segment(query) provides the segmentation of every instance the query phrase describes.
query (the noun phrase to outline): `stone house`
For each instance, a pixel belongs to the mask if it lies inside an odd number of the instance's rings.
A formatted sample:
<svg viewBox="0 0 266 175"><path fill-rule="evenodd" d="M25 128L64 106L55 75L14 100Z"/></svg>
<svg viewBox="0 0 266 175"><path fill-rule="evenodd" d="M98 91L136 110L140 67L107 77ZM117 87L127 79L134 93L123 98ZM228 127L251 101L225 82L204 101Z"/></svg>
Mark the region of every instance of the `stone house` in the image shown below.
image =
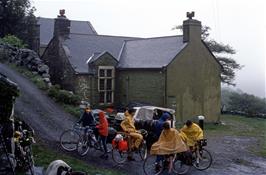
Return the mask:
<svg viewBox="0 0 266 175"><path fill-rule="evenodd" d="M56 17L54 26L55 30L54 34L45 51L42 58L50 68L51 80L53 84L59 84L65 89L71 90L80 95L94 106L101 107L121 105L125 105L131 102L141 102L159 106L172 108L176 110L177 121L183 121L197 115L205 115L208 122L215 122L219 118L220 112L220 81L221 66L204 42L201 39L201 22L191 18L183 21L183 35L148 38L139 38L90 34L79 34L70 32L71 22L63 15Z"/></svg>
<svg viewBox="0 0 266 175"><path fill-rule="evenodd" d="M37 19L37 23L39 27L39 36L38 34L39 40L39 47L37 52L38 52L41 57L46 48L49 43L53 37L55 19L51 18L38 17ZM92 25L89 21L82 21L70 20L71 27L70 30L71 33L82 34L97 34L97 33Z"/></svg>

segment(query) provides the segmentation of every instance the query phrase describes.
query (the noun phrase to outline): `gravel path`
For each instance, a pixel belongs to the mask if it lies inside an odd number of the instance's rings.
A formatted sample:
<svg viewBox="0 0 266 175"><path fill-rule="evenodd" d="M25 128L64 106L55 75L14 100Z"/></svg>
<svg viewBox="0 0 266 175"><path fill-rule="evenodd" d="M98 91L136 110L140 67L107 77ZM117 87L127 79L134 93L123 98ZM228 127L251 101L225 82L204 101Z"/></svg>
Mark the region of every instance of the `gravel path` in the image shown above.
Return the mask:
<svg viewBox="0 0 266 175"><path fill-rule="evenodd" d="M21 92L21 96L17 99L15 107L16 114L34 128L36 135L43 140L54 149L58 151L62 151L57 144L59 137L63 130L72 126L76 119L63 111L60 107L49 98L48 98L44 92L38 89L35 85L25 78L5 65L0 64L0 72L5 74L13 81L19 85ZM245 137L228 137L223 136L221 137L209 137L207 149L211 151L214 161L212 165L208 170L202 171L198 171L192 168L188 174L191 175L255 175L266 175L266 159L254 155L247 150L249 146L256 143L256 139ZM102 153L92 151L87 156L79 159L84 160L90 164L105 168L110 168L120 170L130 175L143 175L142 166L142 162L138 161L134 162L126 162L124 165L120 166L115 165L110 156L109 160L103 161L98 156ZM78 157L75 153L69 154Z"/></svg>

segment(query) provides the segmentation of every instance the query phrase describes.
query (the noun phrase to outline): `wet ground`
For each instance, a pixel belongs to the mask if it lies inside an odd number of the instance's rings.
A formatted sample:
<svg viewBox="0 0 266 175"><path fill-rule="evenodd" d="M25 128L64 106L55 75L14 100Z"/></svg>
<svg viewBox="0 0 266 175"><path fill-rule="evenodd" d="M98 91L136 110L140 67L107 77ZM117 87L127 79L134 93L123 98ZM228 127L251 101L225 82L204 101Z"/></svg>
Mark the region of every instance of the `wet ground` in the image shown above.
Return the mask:
<svg viewBox="0 0 266 175"><path fill-rule="evenodd" d="M49 98L33 84L23 76L0 63L0 72L5 74L13 81L19 85L21 92L21 96L17 99L15 107L16 115L21 117L25 121L34 128L37 136L50 147L58 151L62 151L58 144L60 134L67 128L71 128L76 119L63 111L60 107ZM192 168L188 174L191 175L266 175L266 159L259 156L257 156L250 152L248 148L256 143L257 139L250 137L224 136L215 137L213 136L208 138L208 145L206 148L212 153L213 159L213 163L211 167L204 171L199 171ZM143 175L142 161L128 162L118 167L113 161L110 155L108 160L104 161L98 157L102 154L97 151L91 151L86 157L78 158L85 160L88 164L92 164L97 166L118 169L130 175ZM78 157L75 153L69 153L73 156Z"/></svg>

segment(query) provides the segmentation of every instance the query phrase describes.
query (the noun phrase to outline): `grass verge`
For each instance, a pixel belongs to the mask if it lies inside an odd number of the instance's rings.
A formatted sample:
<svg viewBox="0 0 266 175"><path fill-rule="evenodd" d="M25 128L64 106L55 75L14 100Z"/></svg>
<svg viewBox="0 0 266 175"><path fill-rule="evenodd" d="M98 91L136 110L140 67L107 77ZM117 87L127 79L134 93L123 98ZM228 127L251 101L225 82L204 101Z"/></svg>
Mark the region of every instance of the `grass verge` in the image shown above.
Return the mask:
<svg viewBox="0 0 266 175"><path fill-rule="evenodd" d="M13 63L8 63L7 65L13 69L14 70L15 70L25 76L36 85L39 89L44 90L48 90L48 87L45 82L44 82L42 77L36 73L37 74L35 74L23 67L17 66Z"/></svg>
<svg viewBox="0 0 266 175"><path fill-rule="evenodd" d="M95 175L99 174L104 175L123 175L123 173L109 169L100 169L91 165L89 165L83 161L80 160L61 153L56 152L48 148L43 145L38 144L34 144L36 145L33 145L33 152L35 164L37 166L42 166L46 168L47 168L50 163L55 160L59 160L57 159L63 160L70 166L71 166L74 171L81 171L86 172L90 175Z"/></svg>
<svg viewBox="0 0 266 175"><path fill-rule="evenodd" d="M250 151L251 151L257 155L260 156L266 157L266 129L265 131L266 125L266 119L258 118L254 118L241 116L229 115L221 115L221 120L223 124L219 125L209 124L205 124L204 128L207 135L212 136L238 136L253 137L257 139L257 143L255 143L250 147Z"/></svg>

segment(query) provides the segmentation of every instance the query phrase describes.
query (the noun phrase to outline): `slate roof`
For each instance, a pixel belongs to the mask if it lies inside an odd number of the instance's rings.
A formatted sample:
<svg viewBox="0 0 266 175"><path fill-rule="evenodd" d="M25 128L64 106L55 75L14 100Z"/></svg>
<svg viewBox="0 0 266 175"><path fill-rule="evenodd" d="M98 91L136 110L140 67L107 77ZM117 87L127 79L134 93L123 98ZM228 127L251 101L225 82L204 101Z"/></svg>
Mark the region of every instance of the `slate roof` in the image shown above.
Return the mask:
<svg viewBox="0 0 266 175"><path fill-rule="evenodd" d="M187 44L183 42L183 36L168 36L166 37L150 38L131 41L126 41L121 54L118 66L118 68L161 68L168 65L174 58Z"/></svg>
<svg viewBox="0 0 266 175"><path fill-rule="evenodd" d="M38 24L40 24L40 44L43 45L48 45L53 36L54 28L54 19L52 18L48 18L38 17ZM81 21L71 20L70 33L85 34L97 34L97 33L90 22L88 21Z"/></svg>
<svg viewBox="0 0 266 175"><path fill-rule="evenodd" d="M132 40L139 39L141 38L124 37L118 36L95 35L93 35L71 34L70 34L68 39L67 39L63 42L63 46L66 52L68 52L68 57L71 64L77 73L88 73L88 67L87 63L89 59L92 59L93 61L98 58L101 53L107 52L113 56L114 58L118 59L123 45L124 41L128 40Z"/></svg>

